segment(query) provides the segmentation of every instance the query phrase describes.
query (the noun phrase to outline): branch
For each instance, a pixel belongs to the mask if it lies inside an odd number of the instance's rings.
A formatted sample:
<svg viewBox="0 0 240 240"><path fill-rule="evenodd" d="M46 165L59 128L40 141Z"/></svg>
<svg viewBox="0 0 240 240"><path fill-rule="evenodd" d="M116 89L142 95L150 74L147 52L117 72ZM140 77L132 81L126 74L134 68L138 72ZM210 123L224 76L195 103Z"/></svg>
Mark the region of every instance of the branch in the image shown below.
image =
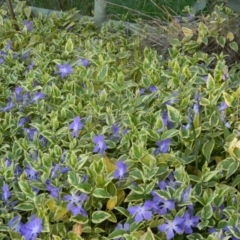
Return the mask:
<svg viewBox="0 0 240 240"><path fill-rule="evenodd" d="M19 32L19 26L18 28L17 22L13 9L12 5L11 0L6 0L7 6L10 13L10 15L14 22L14 26L17 32L18 30Z"/></svg>

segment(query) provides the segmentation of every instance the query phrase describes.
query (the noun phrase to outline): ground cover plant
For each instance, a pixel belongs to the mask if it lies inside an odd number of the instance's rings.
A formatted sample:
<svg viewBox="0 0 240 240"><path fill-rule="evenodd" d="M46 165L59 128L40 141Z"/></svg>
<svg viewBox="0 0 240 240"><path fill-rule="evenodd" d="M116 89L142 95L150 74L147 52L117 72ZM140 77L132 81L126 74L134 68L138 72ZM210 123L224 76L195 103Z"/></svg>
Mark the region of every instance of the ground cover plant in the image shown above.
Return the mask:
<svg viewBox="0 0 240 240"><path fill-rule="evenodd" d="M7 239L195 239L240 239L239 224L240 181L239 172L240 145L239 136L239 101L238 64L227 66L224 54L212 54L201 51L201 46L212 37L216 37L218 44L237 51L238 45L228 33L228 37L220 36L221 29L216 27L231 11L225 8L218 8L218 13L214 12L211 19L212 25L198 24L198 39L188 34L182 39L172 38L168 56L162 57L153 49L146 47L142 49L140 36L127 36L123 29L114 29L110 24L99 31L89 19L76 20L74 11L63 14L62 18L53 17L46 19L42 17L31 19L29 9L20 1L15 9L19 31L16 30L5 9L0 9L0 138L0 195L0 239Z"/></svg>

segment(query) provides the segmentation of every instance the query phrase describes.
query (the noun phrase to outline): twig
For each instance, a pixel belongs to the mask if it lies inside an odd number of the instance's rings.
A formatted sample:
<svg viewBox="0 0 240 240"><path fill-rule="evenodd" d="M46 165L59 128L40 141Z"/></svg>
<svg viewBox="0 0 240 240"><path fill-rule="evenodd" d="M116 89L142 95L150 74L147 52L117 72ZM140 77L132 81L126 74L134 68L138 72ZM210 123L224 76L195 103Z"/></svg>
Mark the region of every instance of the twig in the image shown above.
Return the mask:
<svg viewBox="0 0 240 240"><path fill-rule="evenodd" d="M6 0L7 6L9 10L11 17L12 18L14 22L14 26L17 32L18 30L19 32L19 27L17 23L17 22L13 9L12 5L11 0Z"/></svg>

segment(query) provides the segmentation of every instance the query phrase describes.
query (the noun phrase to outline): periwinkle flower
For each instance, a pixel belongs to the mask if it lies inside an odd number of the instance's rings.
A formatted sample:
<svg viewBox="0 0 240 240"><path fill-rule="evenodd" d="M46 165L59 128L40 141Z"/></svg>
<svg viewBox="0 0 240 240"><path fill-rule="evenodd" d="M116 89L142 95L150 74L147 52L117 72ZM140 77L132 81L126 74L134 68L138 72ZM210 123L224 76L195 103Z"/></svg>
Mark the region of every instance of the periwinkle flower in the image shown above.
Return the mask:
<svg viewBox="0 0 240 240"><path fill-rule="evenodd" d="M5 112L7 112L12 109L15 108L15 104L12 99L13 98L9 97L8 100L7 106L3 108L0 109L0 111Z"/></svg>
<svg viewBox="0 0 240 240"><path fill-rule="evenodd" d="M10 39L7 44L6 49L8 52L10 50L12 45L12 41Z"/></svg>
<svg viewBox="0 0 240 240"><path fill-rule="evenodd" d="M23 128L24 132L27 136L29 141L33 141L34 140L34 136L39 134L38 130L36 128L32 127L30 128Z"/></svg>
<svg viewBox="0 0 240 240"><path fill-rule="evenodd" d="M174 177L174 173L172 171L165 180L160 182L159 183L158 185L161 190L165 190L167 186L172 188L175 189L180 186L180 184L178 181L177 183Z"/></svg>
<svg viewBox="0 0 240 240"><path fill-rule="evenodd" d="M157 90L156 86L152 85L149 87L150 92L153 93L157 91Z"/></svg>
<svg viewBox="0 0 240 240"><path fill-rule="evenodd" d="M147 201L142 205L144 206L131 206L127 209L129 213L133 216L135 216L135 222L138 223L144 220L151 220L152 218L152 210L151 212L152 207L152 203L151 201Z"/></svg>
<svg viewBox="0 0 240 240"><path fill-rule="evenodd" d="M187 17L188 21L189 22L193 22L195 20L195 16L192 14L188 13L186 17Z"/></svg>
<svg viewBox="0 0 240 240"><path fill-rule="evenodd" d="M143 88L142 87L139 91L140 95L143 95L145 93L145 89Z"/></svg>
<svg viewBox="0 0 240 240"><path fill-rule="evenodd" d="M114 123L112 126L112 132L114 137L118 137L119 135L120 128L119 127L117 123Z"/></svg>
<svg viewBox="0 0 240 240"><path fill-rule="evenodd" d="M74 195L67 195L63 196L63 200L68 202L67 209L72 212L73 215L75 216L79 214L86 217L87 216L87 212L83 209L83 205L88 198L88 197L85 193L81 193L79 196L76 192Z"/></svg>
<svg viewBox="0 0 240 240"><path fill-rule="evenodd" d="M60 187L58 188L50 184L50 181L47 181L46 183L46 187L50 194L53 198L58 199L59 197L59 193Z"/></svg>
<svg viewBox="0 0 240 240"><path fill-rule="evenodd" d="M69 125L69 129L72 130L73 130L71 136L72 134L73 139L75 137L77 138L79 136L79 132L82 128L83 125L82 125L80 116L78 116L74 118L72 123Z"/></svg>
<svg viewBox="0 0 240 240"><path fill-rule="evenodd" d="M228 108L228 105L224 102L221 102L219 107L218 108L220 112L226 110L224 109Z"/></svg>
<svg viewBox="0 0 240 240"><path fill-rule="evenodd" d="M195 114L199 114L200 106L198 103L195 103L193 106L193 110Z"/></svg>
<svg viewBox="0 0 240 240"><path fill-rule="evenodd" d="M82 58L81 60L82 64L84 67L88 67L90 64L88 60L86 58Z"/></svg>
<svg viewBox="0 0 240 240"><path fill-rule="evenodd" d="M123 223L125 224L118 223L115 229L115 230L119 230L122 229L126 231L128 234L130 230L130 224L128 223ZM125 240L125 237L120 237L122 238L114 238L114 240Z"/></svg>
<svg viewBox="0 0 240 240"><path fill-rule="evenodd" d="M58 70L54 73L56 74L60 74L62 78L63 78L72 73L73 73L73 71L70 65L66 63L62 64L58 64L57 67Z"/></svg>
<svg viewBox="0 0 240 240"><path fill-rule="evenodd" d="M20 176L22 174L23 170L22 169L19 165L20 164L17 164L14 171L15 176Z"/></svg>
<svg viewBox="0 0 240 240"><path fill-rule="evenodd" d="M12 160L8 158L6 158L5 161L6 167L10 167L12 163Z"/></svg>
<svg viewBox="0 0 240 240"><path fill-rule="evenodd" d="M35 103L36 103L40 100L43 99L46 95L45 94L40 92L38 92L34 93L34 96L32 97L32 101Z"/></svg>
<svg viewBox="0 0 240 240"><path fill-rule="evenodd" d="M107 146L104 140L104 136L102 135L96 135L98 136L94 136L93 141L96 145L94 148L93 152L96 153L96 152L100 152L101 155L104 156L104 153L107 148Z"/></svg>
<svg viewBox="0 0 240 240"><path fill-rule="evenodd" d="M22 60L23 60L27 59L30 55L30 51L25 52L22 56L21 59Z"/></svg>
<svg viewBox="0 0 240 240"><path fill-rule="evenodd" d="M6 203L8 203L8 200L11 194L9 190L9 188L8 184L4 184L2 188L2 200Z"/></svg>
<svg viewBox="0 0 240 240"><path fill-rule="evenodd" d="M51 175L50 176L52 180L56 175L56 174L59 169L60 165L58 164L57 164L52 168L51 173Z"/></svg>
<svg viewBox="0 0 240 240"><path fill-rule="evenodd" d="M17 102L18 102L22 100L22 94L21 93L23 92L23 88L21 87L16 87L15 90L15 95Z"/></svg>
<svg viewBox="0 0 240 240"><path fill-rule="evenodd" d="M37 237L40 232L41 234L41 232L43 228L42 224L42 220L41 219L36 217L36 215L33 215L28 222L21 227L20 230L21 235L25 237L25 240L36 240Z"/></svg>
<svg viewBox="0 0 240 240"><path fill-rule="evenodd" d="M127 165L122 161L124 160L119 160L116 165L117 168L114 173L114 179L118 179L117 178L121 180L122 179L124 178L127 170Z"/></svg>
<svg viewBox="0 0 240 240"><path fill-rule="evenodd" d="M33 29L33 22L32 21L24 20L23 23L26 27L28 32L32 31Z"/></svg>
<svg viewBox="0 0 240 240"><path fill-rule="evenodd" d="M18 127L24 127L25 123L29 123L30 121L30 117L28 116L26 117L21 117L18 123Z"/></svg>
<svg viewBox="0 0 240 240"><path fill-rule="evenodd" d="M158 147L154 150L154 154L165 153L167 153L169 150L170 145L171 141L172 140L168 138L166 139L165 139L156 143L156 144Z"/></svg>
<svg viewBox="0 0 240 240"><path fill-rule="evenodd" d="M193 231L192 228L196 228L200 220L200 217L196 216L191 216L190 213L186 212L183 217L184 221L182 225L183 229L186 234L190 234L194 232Z"/></svg>
<svg viewBox="0 0 240 240"><path fill-rule="evenodd" d="M188 202L190 201L190 195L192 188L192 187L190 184L187 189L182 192L181 197L181 203Z"/></svg>
<svg viewBox="0 0 240 240"><path fill-rule="evenodd" d="M31 61L31 62L27 67L27 71L30 71L34 66L35 65L33 61Z"/></svg>
<svg viewBox="0 0 240 240"><path fill-rule="evenodd" d="M20 220L20 216L18 215L16 216L12 219L8 221L8 227L15 231L16 232L20 233L20 230L23 225L23 224Z"/></svg>
<svg viewBox="0 0 240 240"><path fill-rule="evenodd" d="M178 234L182 234L183 232L182 226L181 226L184 221L184 219L178 216L177 215L173 221L166 219L164 223L159 226L158 227L159 231L167 233L166 234L167 240L173 239L175 235L174 231L178 233Z"/></svg>
<svg viewBox="0 0 240 240"><path fill-rule="evenodd" d="M161 199L160 204L159 202L158 212L161 216L162 215L169 213L167 212L173 210L175 207L175 202L172 200L167 200Z"/></svg>
<svg viewBox="0 0 240 240"><path fill-rule="evenodd" d="M26 174L28 178L28 179L32 180L36 180L38 177L39 172L33 169L30 165L31 164L27 164L26 168L25 169Z"/></svg>

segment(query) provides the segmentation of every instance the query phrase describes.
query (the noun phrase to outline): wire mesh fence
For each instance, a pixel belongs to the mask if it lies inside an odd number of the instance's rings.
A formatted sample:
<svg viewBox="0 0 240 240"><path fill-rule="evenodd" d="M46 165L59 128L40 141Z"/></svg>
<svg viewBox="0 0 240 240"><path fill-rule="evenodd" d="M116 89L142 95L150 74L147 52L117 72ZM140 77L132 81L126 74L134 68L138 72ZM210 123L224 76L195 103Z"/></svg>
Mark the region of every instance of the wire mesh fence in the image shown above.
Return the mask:
<svg viewBox="0 0 240 240"><path fill-rule="evenodd" d="M135 20L139 18L147 19L158 18L166 19L170 15L181 15L183 8L188 5L192 6L195 0L129 0L107 0L107 14L109 18L117 20ZM78 9L82 15L93 16L94 12L94 0L31 0L27 0L28 5L36 7L40 7L55 10L61 10L65 11L74 8Z"/></svg>

